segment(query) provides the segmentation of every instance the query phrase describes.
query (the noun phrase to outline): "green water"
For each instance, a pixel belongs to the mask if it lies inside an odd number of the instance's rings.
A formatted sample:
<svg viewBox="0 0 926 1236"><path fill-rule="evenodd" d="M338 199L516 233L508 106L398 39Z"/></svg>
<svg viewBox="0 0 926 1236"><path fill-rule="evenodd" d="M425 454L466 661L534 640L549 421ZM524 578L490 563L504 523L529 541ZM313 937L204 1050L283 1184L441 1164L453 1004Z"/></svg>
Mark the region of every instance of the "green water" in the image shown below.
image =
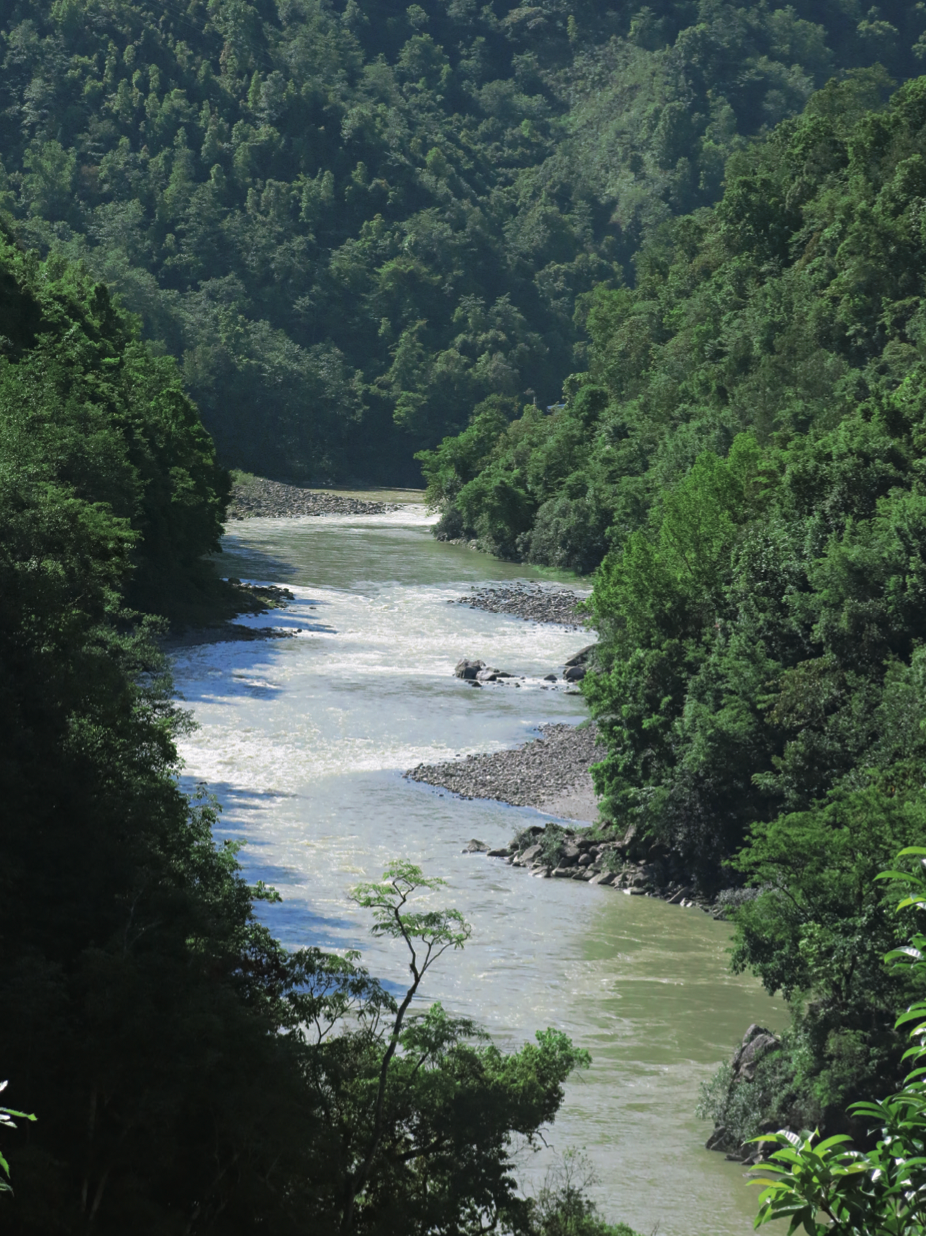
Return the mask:
<svg viewBox="0 0 926 1236"><path fill-rule="evenodd" d="M389 983L402 983L403 956L368 937L368 925L345 895L353 881L376 876L390 858L406 855L449 882L447 896L474 924L474 937L464 953L445 958L426 995L479 1019L504 1046L521 1043L542 1026L559 1025L594 1056L592 1069L569 1084L565 1106L548 1139L554 1150L584 1146L601 1179L596 1194L607 1217L671 1236L747 1236L756 1204L738 1166L702 1149L709 1128L692 1115L699 1088L753 1021L779 1027L785 1015L751 980L726 973L727 928L699 912L572 882L536 880L520 869L460 851L472 837L497 845L538 816L531 811L453 798L400 777L412 765L518 743L544 721L581 720L583 700L541 682L589 637L447 604L476 584L539 575L430 538L420 510L382 517L239 522L225 542L225 573L290 586L298 599L271 621L302 631L294 640L216 645L185 650L176 657L177 686L202 727L183 746L189 780L208 780L225 805L223 830L246 841L248 877L277 885L285 902L265 908L265 919L286 943L363 948L367 964ZM461 656L475 656L525 678L524 685L473 690L452 677L452 667ZM536 1187L552 1157L549 1151L521 1156L526 1187Z"/></svg>

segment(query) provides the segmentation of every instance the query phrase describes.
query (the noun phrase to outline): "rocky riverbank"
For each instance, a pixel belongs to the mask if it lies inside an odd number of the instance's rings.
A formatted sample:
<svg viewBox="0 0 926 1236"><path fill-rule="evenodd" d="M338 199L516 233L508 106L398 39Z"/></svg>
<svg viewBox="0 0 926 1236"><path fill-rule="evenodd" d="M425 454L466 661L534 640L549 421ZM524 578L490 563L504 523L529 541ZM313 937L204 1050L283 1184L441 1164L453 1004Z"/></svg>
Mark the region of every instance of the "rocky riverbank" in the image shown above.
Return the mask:
<svg viewBox="0 0 926 1236"><path fill-rule="evenodd" d="M175 625L168 637L162 641L162 647L167 653L184 648L214 643L243 642L272 639L290 638L302 633L302 628L285 628L267 626L253 627L234 622L231 618L246 614L254 614L285 607L295 596L289 589L278 585L259 585L243 583L238 577L220 581L222 603L215 606L215 613L194 624Z"/></svg>
<svg viewBox="0 0 926 1236"><path fill-rule="evenodd" d="M578 727L565 724L552 724L541 727L541 737L516 748L487 754L469 755L465 759L436 765L420 765L405 774L408 779L446 789L465 798L495 799L515 806L526 806L570 819L592 821L597 814L597 804L589 768L605 754L593 725Z"/></svg>
<svg viewBox="0 0 926 1236"><path fill-rule="evenodd" d="M286 518L302 516L318 516L330 514L352 514L371 515L382 514L401 509L401 504L361 499L322 490L304 488L256 477L234 484L229 504L227 519L233 521L256 517Z"/></svg>
<svg viewBox="0 0 926 1236"><path fill-rule="evenodd" d="M590 829L572 829L556 823L532 826L515 837L506 848L491 850L477 842L471 842L469 848L486 850L490 857L503 859L512 865L526 868L534 877L568 879L609 887L626 895L656 896L682 908L699 908L720 918L723 914L723 906L709 903L698 895L678 857L658 843L638 843L633 828L628 830L606 821Z"/></svg>
<svg viewBox="0 0 926 1236"><path fill-rule="evenodd" d="M555 585L544 585L526 582L518 582L510 585L494 585L473 590L469 595L458 598L454 603L497 614L506 614L537 623L550 623L562 625L575 629L588 625L587 619L576 608L590 593L581 593Z"/></svg>

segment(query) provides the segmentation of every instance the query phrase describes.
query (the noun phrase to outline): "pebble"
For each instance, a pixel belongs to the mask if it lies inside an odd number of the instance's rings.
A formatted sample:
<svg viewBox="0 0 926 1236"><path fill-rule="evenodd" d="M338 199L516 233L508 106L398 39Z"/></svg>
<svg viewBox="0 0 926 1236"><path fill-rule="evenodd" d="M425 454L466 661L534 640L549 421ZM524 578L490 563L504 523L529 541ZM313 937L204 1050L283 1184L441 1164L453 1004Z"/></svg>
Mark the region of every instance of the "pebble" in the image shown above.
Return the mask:
<svg viewBox="0 0 926 1236"><path fill-rule="evenodd" d="M589 625L588 619L579 614L575 607L590 594L577 592L557 586L520 582L510 585L496 585L473 590L468 596L458 598L454 603L497 614L506 614L529 621L562 625L574 630Z"/></svg>
<svg viewBox="0 0 926 1236"><path fill-rule="evenodd" d="M366 500L290 485L257 477L243 485L234 485L230 499L227 516L229 521L258 517L278 517L319 516L327 514L382 514L401 509L399 504Z"/></svg>
<svg viewBox="0 0 926 1236"><path fill-rule="evenodd" d="M581 728L560 723L541 726L541 737L517 748L486 754L468 755L465 759L431 765L421 764L404 774L410 780L444 788L465 798L495 799L517 806L541 807L544 802L567 791L590 786L589 766L605 757L605 747L599 740L594 723Z"/></svg>

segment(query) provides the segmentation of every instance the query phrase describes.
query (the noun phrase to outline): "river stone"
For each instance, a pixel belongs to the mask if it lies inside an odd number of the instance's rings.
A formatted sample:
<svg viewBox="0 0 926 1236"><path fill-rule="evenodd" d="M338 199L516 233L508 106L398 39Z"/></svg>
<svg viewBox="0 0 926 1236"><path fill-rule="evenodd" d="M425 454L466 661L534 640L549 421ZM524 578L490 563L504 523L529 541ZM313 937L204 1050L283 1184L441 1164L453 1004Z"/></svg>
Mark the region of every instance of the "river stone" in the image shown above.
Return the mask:
<svg viewBox="0 0 926 1236"><path fill-rule="evenodd" d="M584 867L590 866L592 862L591 853L585 852L580 854L577 860L578 865Z"/></svg>
<svg viewBox="0 0 926 1236"><path fill-rule="evenodd" d="M721 1125L716 1125L704 1146L708 1150L725 1151L726 1145L728 1135L726 1127Z"/></svg>
<svg viewBox="0 0 926 1236"><path fill-rule="evenodd" d="M489 853L489 845L476 839L472 839L468 844L463 851L465 853Z"/></svg>
<svg viewBox="0 0 926 1236"><path fill-rule="evenodd" d="M510 853L507 847L500 848L489 850L487 854L488 857L497 858L508 858Z"/></svg>
<svg viewBox="0 0 926 1236"><path fill-rule="evenodd" d="M488 586L477 590L474 586L469 595L459 598L456 603L498 614L503 614L533 622L562 624L575 629L587 621L576 612L576 606L583 597L576 593L556 585L543 585L520 581L510 585L501 584Z"/></svg>
<svg viewBox="0 0 926 1236"><path fill-rule="evenodd" d="M780 1040L770 1031L754 1023L748 1029L743 1039L742 1044L735 1054L731 1063L735 1081L752 1082L754 1078L759 1060L770 1051L780 1046Z"/></svg>
<svg viewBox="0 0 926 1236"><path fill-rule="evenodd" d="M592 644L585 647L575 654L565 662L565 668L569 669L578 666L587 664L590 655L596 645Z"/></svg>
<svg viewBox="0 0 926 1236"><path fill-rule="evenodd" d="M478 682L493 682L512 677L512 675L496 668L487 667L478 671L476 677Z"/></svg>
<svg viewBox="0 0 926 1236"><path fill-rule="evenodd" d="M613 883L616 877L615 873L605 871L607 872L601 872L595 875L591 882L597 885L609 885Z"/></svg>
<svg viewBox="0 0 926 1236"><path fill-rule="evenodd" d="M521 860L524 865L531 865L541 856L542 850L541 844L534 844L524 851L521 855Z"/></svg>
<svg viewBox="0 0 926 1236"><path fill-rule="evenodd" d="M228 520L240 520L256 516L282 517L317 516L325 514L380 514L401 509L401 504L362 500L341 495L272 481L264 478L254 478L247 482L234 485L230 497L227 515Z"/></svg>
<svg viewBox="0 0 926 1236"><path fill-rule="evenodd" d="M574 866L578 862L580 853L578 845L573 842L567 842L561 847L560 865L564 867Z"/></svg>
<svg viewBox="0 0 926 1236"><path fill-rule="evenodd" d="M566 669L563 676L566 683L576 683L582 681L586 675L586 667L582 665L577 665Z"/></svg>
<svg viewBox="0 0 926 1236"><path fill-rule="evenodd" d="M465 658L458 662L454 669L455 676L466 681L472 681L477 678L479 671L485 669L485 663L480 660L472 660Z"/></svg>
<svg viewBox="0 0 926 1236"><path fill-rule="evenodd" d="M543 681L548 682L554 683L558 681L558 678L556 674L551 673L544 677Z"/></svg>

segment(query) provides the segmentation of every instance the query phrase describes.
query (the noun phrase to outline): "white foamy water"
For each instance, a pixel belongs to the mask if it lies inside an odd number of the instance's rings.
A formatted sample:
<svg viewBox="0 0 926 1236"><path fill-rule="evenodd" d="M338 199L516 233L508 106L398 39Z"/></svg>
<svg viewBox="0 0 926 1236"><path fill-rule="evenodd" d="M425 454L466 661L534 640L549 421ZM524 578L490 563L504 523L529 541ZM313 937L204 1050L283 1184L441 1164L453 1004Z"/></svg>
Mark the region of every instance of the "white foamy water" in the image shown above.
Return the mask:
<svg viewBox="0 0 926 1236"><path fill-rule="evenodd" d="M463 801L401 778L406 768L526 741L540 723L583 719L583 700L540 682L589 639L586 635L448 604L475 585L539 575L459 547L433 542L426 517L412 508L386 515L247 521L225 539L225 573L258 582L284 583L297 596L287 609L246 621L302 630L294 639L202 646L175 656L176 687L201 726L182 746L188 781L206 781L224 805L222 833L248 841L242 858L249 880L263 879L281 890L283 905L262 907L263 918L286 944L362 948L366 964L392 986L404 982L404 958L389 945L370 940L367 921L346 895L352 882L377 877L390 858L407 857L448 880L447 901L463 910L475 929L466 951L444 958L425 995L482 1022L503 1046L514 1047L548 1024L560 1027L595 1057L591 1072L570 1083L566 1103L548 1141L586 1147L602 1179L598 1197L607 1218L673 1236L750 1232L755 1192L745 1190L739 1168L700 1148L710 1129L692 1116L697 1090L752 1021L779 1024L782 1017L753 981L726 973L727 929L699 913L570 882L537 880L500 862L460 853L471 837L501 845L538 813L480 801ZM474 689L453 678L452 667L463 656L476 657L524 678L523 684Z"/></svg>

